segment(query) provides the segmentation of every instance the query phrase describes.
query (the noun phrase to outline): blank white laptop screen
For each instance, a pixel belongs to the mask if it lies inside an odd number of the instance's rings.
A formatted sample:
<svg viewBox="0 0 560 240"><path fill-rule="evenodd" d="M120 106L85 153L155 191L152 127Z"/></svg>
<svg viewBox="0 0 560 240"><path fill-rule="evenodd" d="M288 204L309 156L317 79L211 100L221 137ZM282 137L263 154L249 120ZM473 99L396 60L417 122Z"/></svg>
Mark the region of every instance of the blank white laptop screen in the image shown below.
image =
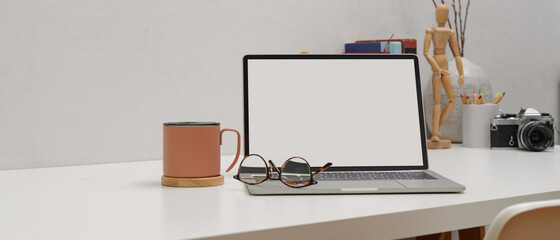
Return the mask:
<svg viewBox="0 0 560 240"><path fill-rule="evenodd" d="M390 56L370 59L365 57L354 59L350 56L339 59L319 56L318 59L296 59L274 59L246 57L245 82L245 115L249 128L247 132L249 153L256 153L279 164L291 156L301 156L308 160L312 166L318 166L331 161L336 166L352 167L357 166L423 166L423 136L420 118L420 103L415 57L390 58Z"/></svg>

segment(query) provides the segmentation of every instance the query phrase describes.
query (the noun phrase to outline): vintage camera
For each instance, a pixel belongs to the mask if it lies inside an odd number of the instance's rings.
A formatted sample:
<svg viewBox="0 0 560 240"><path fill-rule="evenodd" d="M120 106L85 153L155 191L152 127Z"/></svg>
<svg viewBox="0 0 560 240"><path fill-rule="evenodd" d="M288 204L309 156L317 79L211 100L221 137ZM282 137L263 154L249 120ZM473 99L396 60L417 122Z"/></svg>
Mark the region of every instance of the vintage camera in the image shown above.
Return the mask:
<svg viewBox="0 0 560 240"><path fill-rule="evenodd" d="M540 113L536 110L532 108L528 108L520 110L519 114L502 114L498 115L492 120L491 129L491 147L515 147L532 151L542 151L549 147L554 145L554 119L547 113Z"/></svg>

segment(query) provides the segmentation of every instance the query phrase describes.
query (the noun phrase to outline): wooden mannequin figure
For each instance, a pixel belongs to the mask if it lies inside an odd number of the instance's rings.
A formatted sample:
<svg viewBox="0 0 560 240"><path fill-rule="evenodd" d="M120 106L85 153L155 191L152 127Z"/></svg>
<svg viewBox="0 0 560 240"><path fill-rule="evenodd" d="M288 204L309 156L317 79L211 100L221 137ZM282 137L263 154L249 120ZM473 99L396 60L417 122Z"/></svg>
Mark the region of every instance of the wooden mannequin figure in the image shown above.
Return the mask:
<svg viewBox="0 0 560 240"><path fill-rule="evenodd" d="M451 141L441 139L440 127L448 116L452 110L455 102L455 97L449 75L452 75L448 71L448 60L445 52L448 41L453 53L459 74L458 85L463 87L464 81L462 62L459 52L457 37L454 30L445 27L445 24L448 20L449 9L446 5L442 4L436 8L436 15L437 27L427 29L424 44L424 55L432 68L433 74L432 79L434 103L433 110L432 138L428 142L428 149L443 149L451 147ZM441 87L442 83L448 100L442 111L441 108ZM429 49L432 41L434 46L434 52L433 56L429 55Z"/></svg>

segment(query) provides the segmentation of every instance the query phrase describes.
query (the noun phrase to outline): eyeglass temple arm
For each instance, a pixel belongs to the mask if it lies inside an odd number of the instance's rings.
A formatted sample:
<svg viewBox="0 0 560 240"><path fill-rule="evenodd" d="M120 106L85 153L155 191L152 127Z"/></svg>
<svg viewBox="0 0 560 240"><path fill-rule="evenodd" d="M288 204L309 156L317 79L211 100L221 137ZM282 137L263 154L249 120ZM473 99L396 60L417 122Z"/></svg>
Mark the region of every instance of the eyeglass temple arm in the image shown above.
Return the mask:
<svg viewBox="0 0 560 240"><path fill-rule="evenodd" d="M329 162L328 163L324 165L324 166L320 168L311 175L314 176L323 171L327 169L333 165L331 164L333 163Z"/></svg>

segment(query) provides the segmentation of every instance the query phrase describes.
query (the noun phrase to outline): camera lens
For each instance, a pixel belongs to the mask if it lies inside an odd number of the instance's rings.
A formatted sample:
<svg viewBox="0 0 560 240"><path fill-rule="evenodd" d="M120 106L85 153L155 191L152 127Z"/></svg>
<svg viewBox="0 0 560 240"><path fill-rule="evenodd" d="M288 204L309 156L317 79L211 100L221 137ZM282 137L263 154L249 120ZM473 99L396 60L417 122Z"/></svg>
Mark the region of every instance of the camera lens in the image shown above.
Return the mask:
<svg viewBox="0 0 560 240"><path fill-rule="evenodd" d="M539 131L534 131L529 133L529 139L530 141L536 143L534 142L539 142L541 141L543 137L543 133Z"/></svg>
<svg viewBox="0 0 560 240"><path fill-rule="evenodd" d="M520 141L524 148L534 151L541 151L545 150L549 146L550 146L553 139L553 133L550 127L541 122L533 121L524 125L519 133L519 137Z"/></svg>

